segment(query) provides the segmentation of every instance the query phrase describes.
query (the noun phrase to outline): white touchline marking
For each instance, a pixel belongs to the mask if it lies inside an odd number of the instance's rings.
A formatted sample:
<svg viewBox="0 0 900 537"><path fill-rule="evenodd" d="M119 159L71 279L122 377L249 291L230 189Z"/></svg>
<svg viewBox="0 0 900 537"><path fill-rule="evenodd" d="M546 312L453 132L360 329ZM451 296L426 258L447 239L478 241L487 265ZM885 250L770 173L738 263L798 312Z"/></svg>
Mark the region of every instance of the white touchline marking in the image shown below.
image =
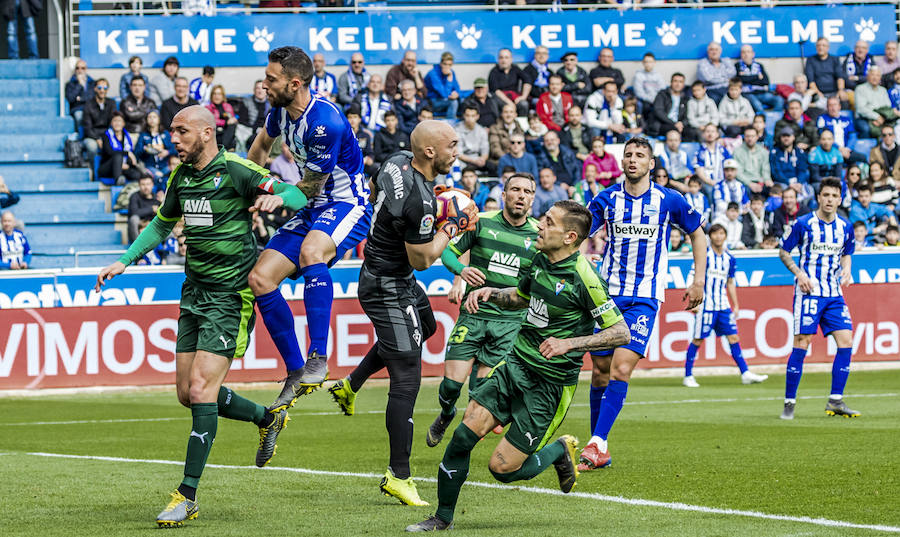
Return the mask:
<svg viewBox="0 0 900 537"><path fill-rule="evenodd" d="M150 418L139 418L127 419L129 418L115 419L85 420L57 421L28 422L0 423L0 426L20 426L43 425L64 425L87 424L114 423L149 422L171 421L191 419L189 415L185 417L172 417Z"/></svg>
<svg viewBox="0 0 900 537"><path fill-rule="evenodd" d="M536 487L529 487L470 481L465 485L484 488L521 491L538 494L575 497L599 501L647 507L655 507L672 510L736 516L811 524L820 526L861 529L894 533L900 533L900 526L862 524L829 519L798 516L780 515L754 511L711 507L674 502L665 502L605 495L596 493L572 492L566 494L559 490ZM215 464L206 464L209 468L264 471L280 471L311 475L317 475L337 477L382 478L383 474L355 472L344 472L286 467L263 467ZM183 461L78 455L38 452L28 452L31 456L115 462L173 465L182 466ZM416 481L436 483L436 478L417 478Z"/></svg>

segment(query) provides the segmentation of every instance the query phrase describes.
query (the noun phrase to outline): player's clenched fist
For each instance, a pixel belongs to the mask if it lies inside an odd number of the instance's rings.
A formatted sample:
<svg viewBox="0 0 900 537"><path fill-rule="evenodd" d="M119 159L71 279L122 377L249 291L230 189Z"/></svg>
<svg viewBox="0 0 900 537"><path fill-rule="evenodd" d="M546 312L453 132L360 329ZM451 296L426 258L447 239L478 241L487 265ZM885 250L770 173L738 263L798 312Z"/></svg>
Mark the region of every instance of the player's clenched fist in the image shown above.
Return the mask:
<svg viewBox="0 0 900 537"><path fill-rule="evenodd" d="M436 196L436 222L440 230L448 234L451 238L462 232L474 230L478 220L477 207L466 191L442 185L438 185L433 189Z"/></svg>

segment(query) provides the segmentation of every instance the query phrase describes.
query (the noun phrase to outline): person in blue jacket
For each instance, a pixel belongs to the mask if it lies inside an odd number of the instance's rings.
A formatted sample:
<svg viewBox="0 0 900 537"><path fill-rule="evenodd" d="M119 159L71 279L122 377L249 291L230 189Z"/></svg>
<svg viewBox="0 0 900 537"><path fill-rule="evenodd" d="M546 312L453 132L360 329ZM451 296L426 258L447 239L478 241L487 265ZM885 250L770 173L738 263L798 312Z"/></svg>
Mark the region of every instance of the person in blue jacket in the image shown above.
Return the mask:
<svg viewBox="0 0 900 537"><path fill-rule="evenodd" d="M449 52L444 52L441 56L441 62L435 66L425 77L425 85L427 89L427 97L431 104L435 117L443 116L449 119L455 119L459 105L460 94L460 86L456 75L452 68L454 61L453 55Z"/></svg>

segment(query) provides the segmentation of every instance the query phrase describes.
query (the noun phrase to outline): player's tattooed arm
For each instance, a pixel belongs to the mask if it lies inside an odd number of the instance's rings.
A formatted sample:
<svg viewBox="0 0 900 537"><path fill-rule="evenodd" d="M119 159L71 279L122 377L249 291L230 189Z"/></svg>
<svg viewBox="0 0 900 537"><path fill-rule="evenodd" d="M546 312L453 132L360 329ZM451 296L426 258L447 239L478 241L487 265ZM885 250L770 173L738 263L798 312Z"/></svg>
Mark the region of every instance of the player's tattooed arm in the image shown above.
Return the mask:
<svg viewBox="0 0 900 537"><path fill-rule="evenodd" d="M562 355L572 351L589 352L587 351L607 350L627 344L631 338L629 329L624 321L620 321L615 324L592 335L565 339L549 338L541 344L540 351L545 358Z"/></svg>
<svg viewBox="0 0 900 537"><path fill-rule="evenodd" d="M802 293L811 293L815 287L809 277L798 267L791 256L791 254L782 247L779 251L779 255L780 259L785 266L796 278L797 285Z"/></svg>
<svg viewBox="0 0 900 537"><path fill-rule="evenodd" d="M321 194L325 183L330 176L330 173L319 172L306 168L304 172L302 180L296 185L303 193L307 198L311 200Z"/></svg>
<svg viewBox="0 0 900 537"><path fill-rule="evenodd" d="M488 301L503 309L523 309L527 307L529 302L519 294L517 288L513 287L502 289L493 289L489 296Z"/></svg>

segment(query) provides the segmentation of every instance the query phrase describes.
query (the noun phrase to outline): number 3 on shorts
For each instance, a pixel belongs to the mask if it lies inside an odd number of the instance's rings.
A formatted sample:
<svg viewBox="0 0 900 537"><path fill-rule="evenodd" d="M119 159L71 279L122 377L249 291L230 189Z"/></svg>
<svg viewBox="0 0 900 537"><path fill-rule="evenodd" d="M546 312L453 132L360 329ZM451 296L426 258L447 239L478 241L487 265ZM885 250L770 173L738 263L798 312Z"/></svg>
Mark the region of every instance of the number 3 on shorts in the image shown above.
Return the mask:
<svg viewBox="0 0 900 537"><path fill-rule="evenodd" d="M468 327L461 325L457 325L451 335L448 342L454 344L458 344L463 342L469 330Z"/></svg>

